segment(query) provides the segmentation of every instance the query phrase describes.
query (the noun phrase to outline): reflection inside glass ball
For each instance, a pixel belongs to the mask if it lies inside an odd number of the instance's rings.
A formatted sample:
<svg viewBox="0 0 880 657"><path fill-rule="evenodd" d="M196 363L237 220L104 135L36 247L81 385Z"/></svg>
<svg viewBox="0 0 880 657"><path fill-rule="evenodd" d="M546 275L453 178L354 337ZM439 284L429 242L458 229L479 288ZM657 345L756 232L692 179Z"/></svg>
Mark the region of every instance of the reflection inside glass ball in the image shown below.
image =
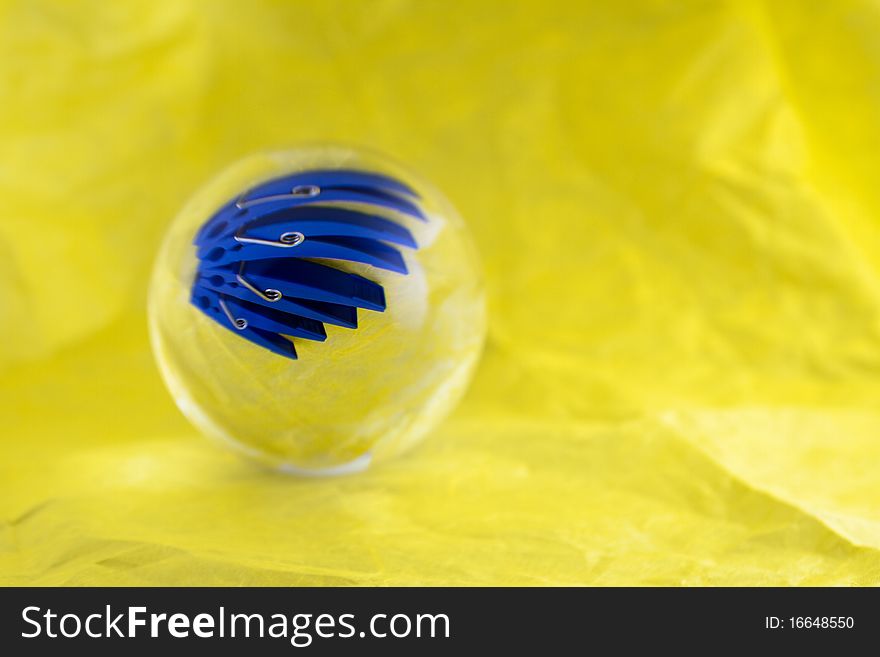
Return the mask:
<svg viewBox="0 0 880 657"><path fill-rule="evenodd" d="M465 389L481 349L485 331L485 305L479 268L463 223L440 193L389 160L361 151L331 146L258 154L242 160L198 191L173 223L156 262L150 294L150 334L162 374L181 410L202 431L265 463L291 472L330 473L354 470L397 453L415 443L449 412Z"/></svg>

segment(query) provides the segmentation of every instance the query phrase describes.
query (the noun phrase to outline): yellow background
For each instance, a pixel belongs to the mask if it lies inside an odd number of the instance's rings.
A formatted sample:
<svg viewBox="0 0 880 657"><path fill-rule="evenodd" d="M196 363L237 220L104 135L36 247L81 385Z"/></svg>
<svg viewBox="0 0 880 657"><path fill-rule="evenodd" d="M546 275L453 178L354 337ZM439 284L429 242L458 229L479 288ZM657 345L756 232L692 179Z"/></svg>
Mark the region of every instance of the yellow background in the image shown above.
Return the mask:
<svg viewBox="0 0 880 657"><path fill-rule="evenodd" d="M23 584L875 584L880 576L880 8L874 2L526 2L475 1L149 2L2 2L0 11L0 582ZM465 403L420 449L359 476L304 481L267 473L196 436L165 392L149 351L144 310L149 269L164 229L191 192L229 162L258 149L325 139L363 143L405 161L446 192L469 222L483 258L489 288L490 330L484 359Z"/></svg>

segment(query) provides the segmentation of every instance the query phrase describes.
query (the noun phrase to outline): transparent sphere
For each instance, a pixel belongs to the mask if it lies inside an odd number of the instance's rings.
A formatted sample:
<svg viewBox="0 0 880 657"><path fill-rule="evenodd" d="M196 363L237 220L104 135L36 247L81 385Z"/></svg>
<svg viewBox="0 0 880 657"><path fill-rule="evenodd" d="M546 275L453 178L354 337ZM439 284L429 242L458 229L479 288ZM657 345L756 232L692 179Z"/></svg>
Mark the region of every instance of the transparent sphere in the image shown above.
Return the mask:
<svg viewBox="0 0 880 657"><path fill-rule="evenodd" d="M372 153L336 146L318 146L280 152L264 152L242 159L196 192L169 228L155 265L149 297L150 339L163 376L179 408L201 431L271 466L294 473L325 474L354 471L406 449L419 440L449 412L463 394L480 353L486 329L484 292L478 262L462 221L439 192L398 165Z"/></svg>

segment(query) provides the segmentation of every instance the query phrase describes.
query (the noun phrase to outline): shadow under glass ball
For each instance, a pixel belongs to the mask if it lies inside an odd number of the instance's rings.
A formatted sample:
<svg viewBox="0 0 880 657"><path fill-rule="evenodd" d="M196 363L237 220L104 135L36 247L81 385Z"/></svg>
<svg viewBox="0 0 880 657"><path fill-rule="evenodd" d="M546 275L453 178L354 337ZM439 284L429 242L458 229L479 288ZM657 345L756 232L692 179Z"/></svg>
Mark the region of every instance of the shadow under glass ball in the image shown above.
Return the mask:
<svg viewBox="0 0 880 657"><path fill-rule="evenodd" d="M437 190L396 164L373 153L336 146L319 146L288 151L259 153L239 161L197 191L170 226L154 267L149 299L150 337L162 375L180 409L202 432L270 466L298 474L330 474L358 470L411 447L449 413L464 392L482 348L486 328L485 301L479 265L462 220Z"/></svg>

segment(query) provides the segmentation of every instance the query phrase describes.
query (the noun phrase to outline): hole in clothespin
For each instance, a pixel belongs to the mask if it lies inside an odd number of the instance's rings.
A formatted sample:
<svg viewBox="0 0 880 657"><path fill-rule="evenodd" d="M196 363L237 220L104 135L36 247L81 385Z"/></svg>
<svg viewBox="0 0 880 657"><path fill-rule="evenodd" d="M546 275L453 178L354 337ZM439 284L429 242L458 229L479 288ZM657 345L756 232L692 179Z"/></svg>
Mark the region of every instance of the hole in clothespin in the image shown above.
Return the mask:
<svg viewBox="0 0 880 657"><path fill-rule="evenodd" d="M219 287L219 286L223 285L224 281L223 277L219 275L214 275L209 278L210 283L215 287Z"/></svg>
<svg viewBox="0 0 880 657"><path fill-rule="evenodd" d="M225 253L225 249L222 247L214 247L204 258L211 261L216 261L220 259L223 255Z"/></svg>

